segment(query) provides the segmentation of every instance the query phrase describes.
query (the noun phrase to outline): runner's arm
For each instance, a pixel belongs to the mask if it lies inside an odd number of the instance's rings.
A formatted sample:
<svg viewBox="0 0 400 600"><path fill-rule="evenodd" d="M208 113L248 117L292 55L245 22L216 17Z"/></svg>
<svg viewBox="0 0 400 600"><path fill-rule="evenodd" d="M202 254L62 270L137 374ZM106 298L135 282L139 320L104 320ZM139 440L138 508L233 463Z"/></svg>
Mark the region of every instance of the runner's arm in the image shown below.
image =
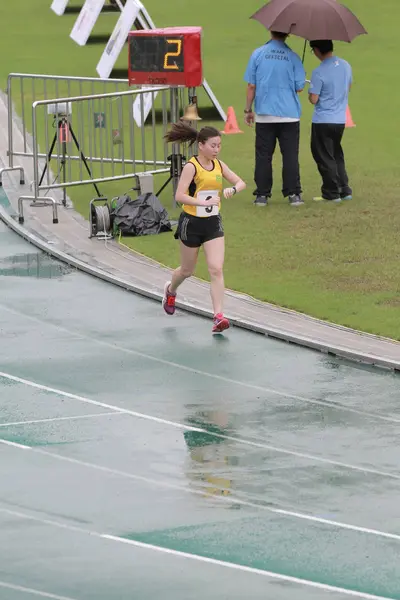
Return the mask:
<svg viewBox="0 0 400 600"><path fill-rule="evenodd" d="M223 176L229 183L233 184L233 188L226 188L224 191L224 196L229 197L233 195L246 189L246 183L235 173L224 163L220 161Z"/></svg>

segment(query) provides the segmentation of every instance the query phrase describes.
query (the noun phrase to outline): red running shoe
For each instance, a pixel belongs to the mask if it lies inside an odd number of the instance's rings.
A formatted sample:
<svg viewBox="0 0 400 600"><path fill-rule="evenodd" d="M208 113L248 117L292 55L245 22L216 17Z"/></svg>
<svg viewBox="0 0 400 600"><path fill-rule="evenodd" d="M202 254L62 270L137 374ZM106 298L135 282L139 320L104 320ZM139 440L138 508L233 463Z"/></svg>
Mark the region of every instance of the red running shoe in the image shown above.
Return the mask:
<svg viewBox="0 0 400 600"><path fill-rule="evenodd" d="M229 320L221 313L220 313L214 316L214 318L212 332L215 333L220 333L229 328L230 326Z"/></svg>
<svg viewBox="0 0 400 600"><path fill-rule="evenodd" d="M169 288L171 282L169 281L165 284L164 289L164 294L162 302L162 306L163 306L165 312L169 315L173 315L175 311L175 306L176 294L174 294L170 293Z"/></svg>

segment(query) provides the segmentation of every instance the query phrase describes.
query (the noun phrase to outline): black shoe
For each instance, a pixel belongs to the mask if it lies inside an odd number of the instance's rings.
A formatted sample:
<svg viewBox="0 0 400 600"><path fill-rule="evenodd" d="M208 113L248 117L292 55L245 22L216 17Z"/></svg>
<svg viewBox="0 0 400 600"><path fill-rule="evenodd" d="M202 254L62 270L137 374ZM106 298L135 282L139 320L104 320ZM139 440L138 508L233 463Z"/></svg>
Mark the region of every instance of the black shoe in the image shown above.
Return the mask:
<svg viewBox="0 0 400 600"><path fill-rule="evenodd" d="M289 204L292 206L298 206L304 204L304 202L300 194L291 194L293 195L289 195Z"/></svg>
<svg viewBox="0 0 400 600"><path fill-rule="evenodd" d="M254 204L258 206L265 206L268 204L268 200L267 196L261 196L257 195L256 200L255 198Z"/></svg>

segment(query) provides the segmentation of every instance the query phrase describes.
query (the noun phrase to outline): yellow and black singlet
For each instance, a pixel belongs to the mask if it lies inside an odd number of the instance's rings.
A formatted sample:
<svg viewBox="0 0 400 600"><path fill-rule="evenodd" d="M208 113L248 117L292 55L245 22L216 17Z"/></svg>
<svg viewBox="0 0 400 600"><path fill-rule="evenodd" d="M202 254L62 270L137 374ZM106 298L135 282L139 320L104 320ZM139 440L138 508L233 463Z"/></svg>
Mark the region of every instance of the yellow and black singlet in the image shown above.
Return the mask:
<svg viewBox="0 0 400 600"><path fill-rule="evenodd" d="M194 165L195 171L193 179L186 193L190 196L196 198L205 198L218 195L221 199L223 188L223 176L221 162L217 159L212 161L213 166L210 170L203 168L195 155L187 162ZM219 206L212 206L208 207L183 204L183 211L189 215L201 217L209 217L219 214Z"/></svg>

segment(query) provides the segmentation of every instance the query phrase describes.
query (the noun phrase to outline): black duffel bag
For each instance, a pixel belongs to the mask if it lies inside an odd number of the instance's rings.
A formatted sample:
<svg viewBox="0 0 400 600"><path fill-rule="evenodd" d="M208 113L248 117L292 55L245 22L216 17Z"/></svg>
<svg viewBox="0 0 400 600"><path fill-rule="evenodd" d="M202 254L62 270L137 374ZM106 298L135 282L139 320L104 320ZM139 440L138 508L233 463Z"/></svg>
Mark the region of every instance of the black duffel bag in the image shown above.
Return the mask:
<svg viewBox="0 0 400 600"><path fill-rule="evenodd" d="M166 210L155 195L151 193L144 193L134 200L128 195L122 195L112 202L111 218L112 226L114 233L120 233L125 236L137 236L152 235L172 231L171 224Z"/></svg>

